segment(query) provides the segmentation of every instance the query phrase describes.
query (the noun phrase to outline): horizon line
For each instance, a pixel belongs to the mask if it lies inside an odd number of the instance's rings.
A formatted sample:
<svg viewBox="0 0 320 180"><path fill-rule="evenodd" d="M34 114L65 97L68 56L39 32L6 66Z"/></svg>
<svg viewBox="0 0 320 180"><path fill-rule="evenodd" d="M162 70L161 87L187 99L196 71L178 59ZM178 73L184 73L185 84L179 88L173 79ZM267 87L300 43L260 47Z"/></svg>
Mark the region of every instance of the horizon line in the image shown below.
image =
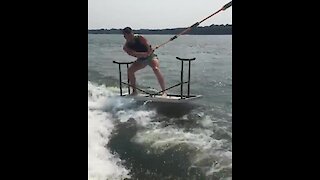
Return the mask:
<svg viewBox="0 0 320 180"><path fill-rule="evenodd" d="M181 28L179 29L183 28L181 29L185 28L185 29L190 27L178 27L172 28L166 27L168 28L156 28L158 29L152 28L144 28L136 29L132 28L132 30L156 30L171 29L177 29ZM199 27L206 27L215 26L219 26L223 25L224 26L228 25L232 25L232 23L230 24L226 23L228 24L214 24L206 26L196 26ZM123 29L121 28L101 28L89 29L88 27L88 30L100 30L104 29L102 30L106 30L110 29L108 30L115 29Z"/></svg>

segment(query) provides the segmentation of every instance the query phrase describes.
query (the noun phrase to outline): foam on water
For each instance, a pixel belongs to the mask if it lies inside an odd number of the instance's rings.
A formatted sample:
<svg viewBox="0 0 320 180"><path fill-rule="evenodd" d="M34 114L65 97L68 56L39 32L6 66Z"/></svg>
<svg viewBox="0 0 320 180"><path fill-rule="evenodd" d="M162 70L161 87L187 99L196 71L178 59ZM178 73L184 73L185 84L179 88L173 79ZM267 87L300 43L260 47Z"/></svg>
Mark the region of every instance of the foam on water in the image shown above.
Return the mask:
<svg viewBox="0 0 320 180"><path fill-rule="evenodd" d="M129 119L133 119L138 128L136 134L129 140L131 142L142 145L151 153L156 154L161 154L170 149L183 149L189 152L187 157L191 164L191 169L194 167L200 169L208 177L227 178L231 176L232 162L232 154L231 145L232 133L228 128L230 123L224 118L229 118L216 113L214 117L210 114L202 112L197 112L195 120L192 115L186 115L177 119L196 124L196 127L191 128L177 127L174 123L170 124L165 124L172 121L157 121L160 115L154 110L146 108L142 105L136 106L131 98L122 98L118 97L119 89L112 87L98 86L88 81L88 153L89 164L88 169L89 179L99 179L103 180L110 179L122 180L130 177L131 169L127 169L124 165L124 160L120 159L116 152L112 154L107 145L112 137L112 133L118 124L129 123Z"/></svg>
<svg viewBox="0 0 320 180"><path fill-rule="evenodd" d="M116 155L111 153L106 147L108 142L113 128L114 128L114 120L111 113L103 111L104 108L108 107L108 99L111 98L113 103L117 101L112 97L116 95L111 90L107 90L104 86L96 86L88 81L88 179L93 180L105 180L109 179L120 180L131 177L129 175L130 171L123 166L121 160ZM119 101L118 106L122 105Z"/></svg>
<svg viewBox="0 0 320 180"><path fill-rule="evenodd" d="M123 166L123 161L116 154L112 154L107 145L111 138L112 132L118 123L125 123L134 118L136 124L141 127L146 127L155 124L150 121L157 113L153 110L147 110L142 106L134 106L135 100L128 98L120 98L118 95L120 89L113 87L106 87L103 85L99 85L89 82L88 83L88 153L88 163L89 161L88 169L89 179L106 180L111 179L120 180L130 178L130 170Z"/></svg>
<svg viewBox="0 0 320 180"><path fill-rule="evenodd" d="M130 119L133 118L136 122L138 125L143 126L147 126L155 115L156 115L156 113L155 111L147 110L121 110L116 113L117 116L121 123L122 122L126 122Z"/></svg>
<svg viewBox="0 0 320 180"><path fill-rule="evenodd" d="M196 128L191 131L186 131L183 129L178 129L171 126L167 126L167 127L148 129L138 132L132 140L138 143L145 145L149 149L151 153L160 154L167 150L171 148L181 149L187 147L191 151L193 151L192 155L190 154L189 160L191 161L194 167L199 167L204 169L206 175L211 175L224 169L225 168L232 168L232 152L225 148L228 144L228 140L222 139L218 140L213 138L214 132L209 129Z"/></svg>

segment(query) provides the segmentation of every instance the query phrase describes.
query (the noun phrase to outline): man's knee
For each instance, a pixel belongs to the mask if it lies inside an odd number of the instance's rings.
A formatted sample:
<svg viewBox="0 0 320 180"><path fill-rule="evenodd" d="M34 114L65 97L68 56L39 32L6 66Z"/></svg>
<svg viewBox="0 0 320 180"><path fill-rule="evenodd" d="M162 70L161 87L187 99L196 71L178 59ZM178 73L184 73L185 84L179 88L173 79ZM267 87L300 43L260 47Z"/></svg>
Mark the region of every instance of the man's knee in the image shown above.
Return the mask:
<svg viewBox="0 0 320 180"><path fill-rule="evenodd" d="M158 66L153 66L152 68L154 72L159 72L160 70Z"/></svg>
<svg viewBox="0 0 320 180"><path fill-rule="evenodd" d="M153 67L153 71L156 75L161 74L160 68L159 67L155 67L154 69Z"/></svg>

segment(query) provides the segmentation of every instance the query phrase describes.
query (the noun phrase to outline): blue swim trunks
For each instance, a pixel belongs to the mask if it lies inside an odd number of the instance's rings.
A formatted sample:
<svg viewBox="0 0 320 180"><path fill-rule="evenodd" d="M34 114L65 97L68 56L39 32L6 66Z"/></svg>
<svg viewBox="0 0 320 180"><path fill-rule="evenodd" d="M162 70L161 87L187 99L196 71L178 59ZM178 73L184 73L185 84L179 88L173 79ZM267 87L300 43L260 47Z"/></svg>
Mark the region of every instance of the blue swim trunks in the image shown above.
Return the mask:
<svg viewBox="0 0 320 180"><path fill-rule="evenodd" d="M157 57L157 55L156 54L152 54L146 58L139 58L138 57L137 62L139 62L145 65L150 65L151 60L155 57Z"/></svg>

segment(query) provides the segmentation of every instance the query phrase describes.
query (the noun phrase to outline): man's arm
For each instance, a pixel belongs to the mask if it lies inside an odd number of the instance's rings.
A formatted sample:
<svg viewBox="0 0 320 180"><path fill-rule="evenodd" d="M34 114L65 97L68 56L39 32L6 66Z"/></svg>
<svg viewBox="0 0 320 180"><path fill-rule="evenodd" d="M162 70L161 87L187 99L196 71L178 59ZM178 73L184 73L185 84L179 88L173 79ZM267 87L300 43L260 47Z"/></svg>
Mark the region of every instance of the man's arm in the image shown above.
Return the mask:
<svg viewBox="0 0 320 180"><path fill-rule="evenodd" d="M148 44L146 39L141 36L139 37L140 42L146 46L148 51L146 52L137 52L127 47L127 42L124 46L123 49L128 55L139 58L143 58L147 57L154 52L153 51L153 50L149 44Z"/></svg>
<svg viewBox="0 0 320 180"><path fill-rule="evenodd" d="M145 52L146 57L152 54L154 50L151 48L151 44L150 46L147 41L144 37L140 36L139 39L140 37L140 42L146 46L148 50L147 50L146 54Z"/></svg>
<svg viewBox="0 0 320 180"><path fill-rule="evenodd" d="M137 52L129 48L125 45L123 48L123 49L128 55L139 58L144 58L149 56L149 53L147 52Z"/></svg>
<svg viewBox="0 0 320 180"><path fill-rule="evenodd" d="M129 55L135 57L137 57L136 52L126 46L128 45L126 43L123 47L123 50Z"/></svg>

